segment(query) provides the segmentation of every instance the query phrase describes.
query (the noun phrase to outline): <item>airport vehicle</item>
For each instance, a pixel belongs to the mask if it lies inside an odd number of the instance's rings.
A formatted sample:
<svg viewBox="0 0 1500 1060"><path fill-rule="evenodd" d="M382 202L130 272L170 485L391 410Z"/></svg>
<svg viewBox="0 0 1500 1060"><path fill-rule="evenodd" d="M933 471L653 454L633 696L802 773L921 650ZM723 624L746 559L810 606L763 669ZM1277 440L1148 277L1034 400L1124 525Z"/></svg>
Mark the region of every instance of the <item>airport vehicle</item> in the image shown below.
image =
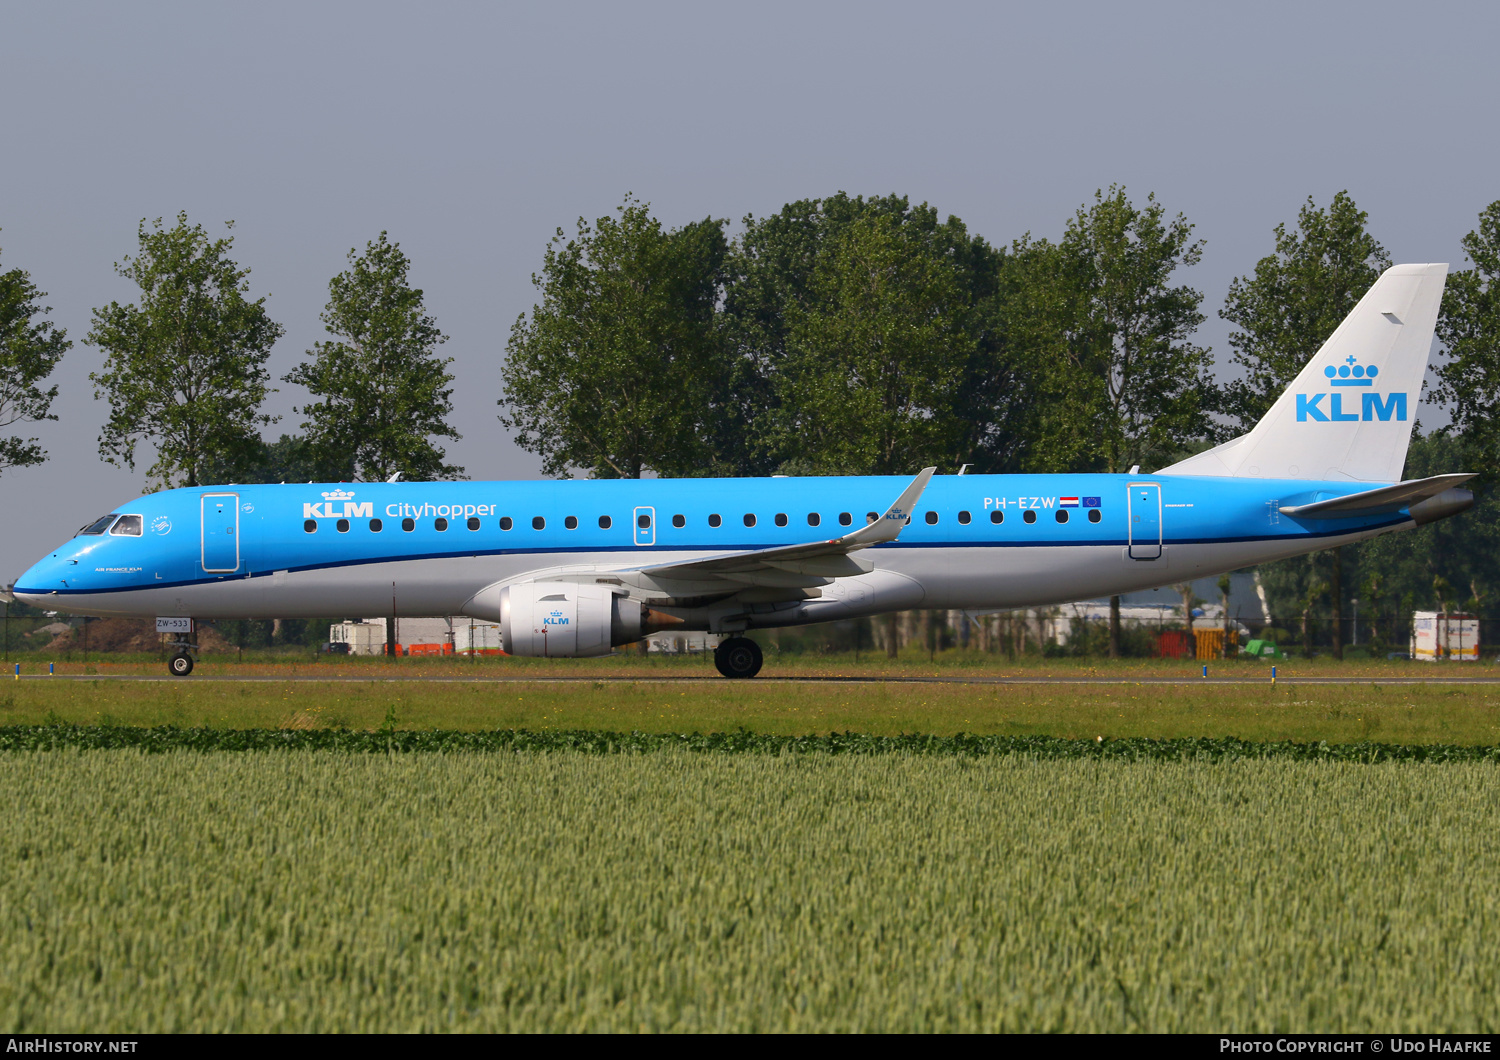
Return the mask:
<svg viewBox="0 0 1500 1060"><path fill-rule="evenodd" d="M1399 265L1386 271L1258 424L1247 434L1149 475L937 475L930 466L909 480L886 477L233 485L169 490L134 499L92 523L23 574L15 597L49 609L97 615L220 618L465 614L501 623L506 651L522 656L595 657L665 627L728 633L715 658L726 677L751 677L761 668L760 650L743 632L916 608L1031 607L1150 588L1357 541L1456 514L1473 504L1464 473L1400 481L1448 267ZM184 638L170 663L173 674L192 670L192 647Z"/></svg>

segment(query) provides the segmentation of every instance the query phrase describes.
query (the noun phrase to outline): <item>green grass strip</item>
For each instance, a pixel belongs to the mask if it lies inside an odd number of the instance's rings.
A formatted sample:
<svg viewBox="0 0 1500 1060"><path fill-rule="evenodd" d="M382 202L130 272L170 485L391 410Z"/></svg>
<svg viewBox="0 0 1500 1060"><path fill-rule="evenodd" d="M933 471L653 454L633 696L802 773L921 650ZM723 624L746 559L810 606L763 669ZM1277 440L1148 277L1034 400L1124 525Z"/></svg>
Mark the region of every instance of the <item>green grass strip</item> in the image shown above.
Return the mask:
<svg viewBox="0 0 1500 1060"><path fill-rule="evenodd" d="M1378 743L1260 742L1223 738L1077 740L1042 736L969 735L941 736L922 735L876 736L848 732L814 736L769 735L750 732L671 734L585 730L542 731L510 729L475 732L443 730L415 731L293 730L49 725L0 727L0 751L99 750L134 748L149 752L185 750L204 752L267 751L328 751L355 754L471 752L570 752L599 755L649 753L671 748L722 754L778 754L982 756L1017 755L1040 759L1183 760L1201 761L1278 760L1358 762L1500 762L1500 746L1404 745Z"/></svg>

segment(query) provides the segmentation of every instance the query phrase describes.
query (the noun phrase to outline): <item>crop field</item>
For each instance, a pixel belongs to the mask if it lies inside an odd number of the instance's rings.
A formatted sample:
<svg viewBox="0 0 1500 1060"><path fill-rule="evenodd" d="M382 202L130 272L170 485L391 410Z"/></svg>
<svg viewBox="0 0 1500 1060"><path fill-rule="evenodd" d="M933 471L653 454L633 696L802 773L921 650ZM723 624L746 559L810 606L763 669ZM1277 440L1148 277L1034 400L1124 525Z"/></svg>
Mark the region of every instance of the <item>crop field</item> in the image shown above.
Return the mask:
<svg viewBox="0 0 1500 1060"><path fill-rule="evenodd" d="M668 748L644 753L442 753L11 751L0 754L0 1024L10 1031L303 1030L808 1030L1495 1031L1500 1017L1500 900L1492 870L1500 855L1500 793L1494 761L1380 764L1233 758L1167 761L948 754L703 753Z"/></svg>
<svg viewBox="0 0 1500 1060"><path fill-rule="evenodd" d="M638 668L625 682L534 665L496 681L494 664L367 665L203 667L233 680L112 680L109 673L7 682L0 695L0 945L0 1026L10 1031L151 1030L1437 1030L1493 1032L1500 1021L1500 895L1492 881L1500 840L1500 687L1447 678L1445 683L1338 685L1149 684L1183 666L1107 670L1115 684L929 684L858 680L697 682L682 661L626 660ZM1093 678L1089 668L1017 672L1017 676Z"/></svg>
<svg viewBox="0 0 1500 1060"><path fill-rule="evenodd" d="M1481 745L1500 745L1500 686L1475 684L1361 685L1063 684L989 685L828 682L805 683L642 680L622 682L471 681L438 675L410 681L273 679L251 681L35 679L0 684L0 725L103 724L232 728L474 730L500 729L695 732L749 731L798 735L845 730L876 735L965 733L1093 738L1197 738Z"/></svg>

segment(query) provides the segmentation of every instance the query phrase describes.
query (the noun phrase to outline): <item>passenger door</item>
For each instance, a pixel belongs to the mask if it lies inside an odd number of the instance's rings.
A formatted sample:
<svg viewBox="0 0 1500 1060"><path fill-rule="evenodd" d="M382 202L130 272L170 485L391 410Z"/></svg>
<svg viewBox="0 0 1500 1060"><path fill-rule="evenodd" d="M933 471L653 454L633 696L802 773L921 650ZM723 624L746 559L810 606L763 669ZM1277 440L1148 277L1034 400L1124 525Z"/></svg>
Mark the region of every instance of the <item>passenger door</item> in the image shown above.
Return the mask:
<svg viewBox="0 0 1500 1060"><path fill-rule="evenodd" d="M206 573L232 573L238 570L240 565L239 521L239 495L234 493L210 493L201 496L201 566Z"/></svg>
<svg viewBox="0 0 1500 1060"><path fill-rule="evenodd" d="M649 546L654 544L654 507L636 507L634 511L634 541L635 545Z"/></svg>
<svg viewBox="0 0 1500 1060"><path fill-rule="evenodd" d="M1153 560L1161 557L1162 541L1162 511L1159 485L1150 483L1133 483L1128 486L1127 510L1130 558L1138 560Z"/></svg>

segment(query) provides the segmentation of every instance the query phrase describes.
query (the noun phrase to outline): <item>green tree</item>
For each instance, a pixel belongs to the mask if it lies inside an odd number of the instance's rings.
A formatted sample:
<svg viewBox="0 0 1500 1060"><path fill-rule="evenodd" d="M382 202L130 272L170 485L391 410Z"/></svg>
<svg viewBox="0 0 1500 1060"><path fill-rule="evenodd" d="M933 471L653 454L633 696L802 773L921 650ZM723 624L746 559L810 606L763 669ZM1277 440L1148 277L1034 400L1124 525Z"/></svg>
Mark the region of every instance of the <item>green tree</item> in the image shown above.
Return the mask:
<svg viewBox="0 0 1500 1060"><path fill-rule="evenodd" d="M275 442L262 442L254 448L235 453L232 460L223 464L209 463L202 469L205 481L246 484L259 483L296 483L352 481L356 473L345 455L331 454L326 450L312 445L303 436L283 434Z"/></svg>
<svg viewBox="0 0 1500 1060"><path fill-rule="evenodd" d="M43 390L40 384L48 378L71 343L64 330L43 319L51 309L38 303L47 295L36 288L27 272L14 268L0 273L0 428L7 428L19 422L35 422L57 418L49 410L58 390L55 385ZM39 464L45 460L46 454L35 438L0 437L0 474L9 468Z"/></svg>
<svg viewBox="0 0 1500 1060"><path fill-rule="evenodd" d="M1091 428L1097 390L1093 380L1081 376L1087 359L1079 357L1075 337L1082 296L1076 273L1061 245L1027 235L1013 242L998 269L995 297L981 300L970 318L978 350L961 390L963 417L972 432L968 451L974 455L978 471L988 473L1093 471L1098 469L1098 440Z"/></svg>
<svg viewBox="0 0 1500 1060"><path fill-rule="evenodd" d="M1171 219L1152 193L1142 209L1130 202L1123 187L1114 185L1077 210L1057 250L1054 279L1034 285L1053 322L1063 330L1051 344L1057 351L1050 389L1043 417L1054 440L1049 448L1068 455L1070 471L1124 472L1134 465L1160 462L1213 431L1207 416L1218 404L1209 351L1188 341L1204 318L1199 309L1203 295L1189 286L1172 284L1177 269L1199 263L1203 242L1191 240L1193 226L1180 214ZM1109 654L1118 658L1121 643L1120 598L1110 600Z"/></svg>
<svg viewBox="0 0 1500 1060"><path fill-rule="evenodd" d="M268 391L264 363L283 330L265 311L265 297L249 301L248 269L241 269L229 256L233 238L210 239L201 225L189 225L185 213L178 213L176 226L165 228L159 217L149 229L144 219L138 229L139 253L115 265L116 271L139 286L140 304L124 305L114 302L93 311L93 325L86 342L105 351L104 370L91 374L96 398L108 398L112 411L100 438L100 453L108 462L133 468L136 442L147 440L155 444L156 459L147 472L159 487L203 485L201 470L210 463L233 463L260 445L258 428L273 421L259 409Z"/></svg>
<svg viewBox="0 0 1500 1060"><path fill-rule="evenodd" d="M956 464L964 427L957 413L965 367L974 346L962 323L964 299L959 271L948 259L931 253L921 238L886 214L857 218L839 231L809 277L806 300L788 306L786 346L775 382L779 400L772 447L781 452L801 451L796 470L815 473L908 473L926 463Z"/></svg>
<svg viewBox="0 0 1500 1060"><path fill-rule="evenodd" d="M937 227L937 213L924 206L912 211L906 197L853 197L841 191L825 199L805 199L789 203L776 213L763 218L746 215L743 232L730 249L724 298L725 340L729 350L730 383L724 404L728 413L721 419L722 436L715 440L723 459L739 474L769 474L790 461L793 471L805 463L806 447L799 443L787 448L780 382L789 352L793 320L815 310L814 276L844 231L859 219L890 216L904 226L917 226L931 239Z"/></svg>
<svg viewBox="0 0 1500 1060"><path fill-rule="evenodd" d="M1434 396L1446 404L1452 415L1451 432L1464 435L1478 458L1474 466L1463 470L1484 471L1488 482L1493 482L1495 462L1500 458L1500 201L1494 202L1480 214L1479 226L1461 241L1472 267L1452 273L1448 278L1436 331L1450 358L1436 370L1439 382Z"/></svg>
<svg viewBox="0 0 1500 1060"><path fill-rule="evenodd" d="M722 221L711 218L666 231L645 204L628 195L615 217L601 217L591 225L580 217L572 239L559 229L546 251L542 273L532 276L542 300L513 324L504 369L501 422L516 433L517 445L541 456L546 473L566 477L580 470L595 478L638 478L648 469L664 476L702 475L719 469L714 442L724 410L715 403L729 373L716 317L727 245Z"/></svg>
<svg viewBox="0 0 1500 1060"><path fill-rule="evenodd" d="M1144 209L1133 206L1122 187L1113 186L1076 212L1060 245L1076 301L1068 347L1075 386L1088 395L1089 414L1077 422L1093 441L1093 459L1096 469L1114 473L1176 453L1212 430L1208 415L1217 405L1210 352L1188 341L1204 318L1199 309L1203 296L1193 288L1172 283L1176 270L1199 263L1203 242L1190 240L1193 227L1181 214L1169 219L1163 206L1150 194Z"/></svg>
<svg viewBox="0 0 1500 1060"><path fill-rule="evenodd" d="M285 376L284 381L304 386L317 400L296 409L304 418L305 444L320 467L351 467L358 478L382 481L398 472L409 481L460 478L464 468L444 464L445 452L432 439L461 437L446 421L452 410L453 375L446 369L453 359L437 357L436 347L447 340L425 309L423 291L409 285L410 260L383 230L361 255L355 247L348 252L349 268L330 279L329 298L321 317L332 340L315 343L307 360Z"/></svg>
<svg viewBox="0 0 1500 1060"><path fill-rule="evenodd" d="M852 465L810 451L815 442L795 429L808 410L787 403L793 390L805 390L809 371L831 382L835 370L808 363L801 343L814 325L823 332L854 304L852 284L830 284L830 277L847 263L852 229L861 228L865 242L875 227L884 226L888 242L929 273L936 267L945 277L940 319L922 322L923 327L939 328L955 344L946 351L945 370L959 373L944 397L949 441L930 458L942 463L968 463L985 472L1020 470L1056 440L1046 432L1041 410L1049 409L1056 356L1044 340L1062 329L1049 327L1048 311L1055 300L1055 246L1023 240L1011 254L968 232L962 221L897 195L866 198L840 192L823 199L798 200L765 218L745 217L745 230L732 247L724 303L725 331L731 354L726 423L732 435L719 444L723 459L743 474L765 474L775 470L835 470ZM867 288L859 300L866 310L880 292Z"/></svg>
<svg viewBox="0 0 1500 1060"><path fill-rule="evenodd" d="M1299 212L1297 230L1289 231L1284 223L1275 226L1275 254L1260 259L1251 277L1235 277L1220 316L1241 329L1230 334L1234 362L1246 375L1225 387L1224 410L1232 422L1225 435L1244 433L1256 424L1391 262L1382 245L1366 230L1367 214L1357 207L1347 191L1339 191L1326 211L1316 206L1311 196Z"/></svg>

